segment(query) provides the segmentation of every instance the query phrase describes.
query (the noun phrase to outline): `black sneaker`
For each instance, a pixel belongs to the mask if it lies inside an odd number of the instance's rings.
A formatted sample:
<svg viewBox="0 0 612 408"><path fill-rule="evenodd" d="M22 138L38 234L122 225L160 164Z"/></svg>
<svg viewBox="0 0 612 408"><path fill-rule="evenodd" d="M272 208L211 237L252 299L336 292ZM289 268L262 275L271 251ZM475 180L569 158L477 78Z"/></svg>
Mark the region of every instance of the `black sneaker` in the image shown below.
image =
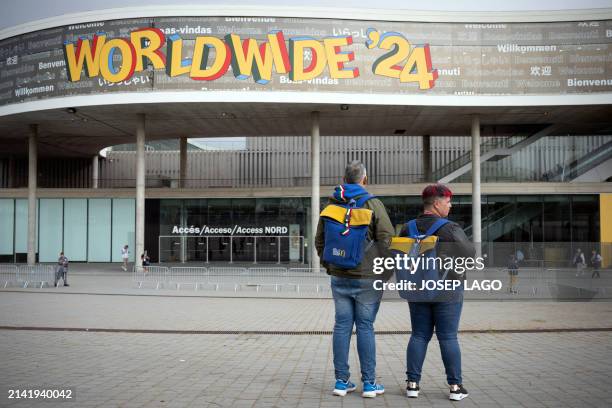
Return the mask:
<svg viewBox="0 0 612 408"><path fill-rule="evenodd" d="M451 385L450 390L449 399L455 401L459 401L469 396L468 391L464 388L462 384L458 384L460 385Z"/></svg>
<svg viewBox="0 0 612 408"><path fill-rule="evenodd" d="M71 285L68 284L64 284L65 287L69 287Z"/></svg>
<svg viewBox="0 0 612 408"><path fill-rule="evenodd" d="M414 382L407 381L406 395L410 398L417 398L420 390L418 383Z"/></svg>

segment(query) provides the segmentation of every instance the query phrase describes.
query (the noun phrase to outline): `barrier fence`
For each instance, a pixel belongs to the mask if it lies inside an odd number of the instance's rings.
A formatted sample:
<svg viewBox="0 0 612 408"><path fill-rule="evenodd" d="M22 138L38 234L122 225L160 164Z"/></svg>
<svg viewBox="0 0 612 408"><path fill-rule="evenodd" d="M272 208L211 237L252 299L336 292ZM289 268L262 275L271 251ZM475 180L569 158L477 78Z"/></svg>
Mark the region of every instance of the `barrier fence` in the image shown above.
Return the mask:
<svg viewBox="0 0 612 408"><path fill-rule="evenodd" d="M134 267L132 274L132 280L137 288L148 288L172 290L178 291L185 288L196 291L202 290L221 293L225 296L233 293L239 296L243 294L259 296L315 296L331 297L330 278L322 267L318 272L310 268L214 266L205 267L201 266L193 267L153 265L146 267ZM502 283L502 289L498 290L484 287L465 292L465 298L476 300L533 299L561 300L568 299L612 299L612 269L608 268L595 269L582 267L540 268L525 267L518 270L518 274L514 278L507 268L490 268L468 271L467 278L467 286L496 280ZM16 285L23 288L52 286L55 279L55 265L44 264L26 265L0 264L0 283L5 288ZM399 299L398 291L394 290L384 290L384 299ZM395 282L395 278L391 278L391 282Z"/></svg>
<svg viewBox="0 0 612 408"><path fill-rule="evenodd" d="M18 283L18 267L15 265L10 265L0 264L0 283L4 282L4 289L11 283Z"/></svg>
<svg viewBox="0 0 612 408"><path fill-rule="evenodd" d="M261 267L256 268L234 267L180 267L150 266L148 267L135 267L133 273L133 280L139 288L150 285L158 289L162 288L166 289L171 288L178 290L185 286L193 287L194 290L205 289L217 291L223 290L236 292L246 290L251 290L257 293L264 291L282 292L289 291L297 293L306 292L313 292L320 293L329 289L329 278L324 269L320 269L318 274L310 268Z"/></svg>
<svg viewBox="0 0 612 408"><path fill-rule="evenodd" d="M55 280L55 266L46 264L26 265L18 265L4 264L0 266L0 283L4 282L4 288L12 284L26 288L32 284L41 288L46 285L51 286Z"/></svg>

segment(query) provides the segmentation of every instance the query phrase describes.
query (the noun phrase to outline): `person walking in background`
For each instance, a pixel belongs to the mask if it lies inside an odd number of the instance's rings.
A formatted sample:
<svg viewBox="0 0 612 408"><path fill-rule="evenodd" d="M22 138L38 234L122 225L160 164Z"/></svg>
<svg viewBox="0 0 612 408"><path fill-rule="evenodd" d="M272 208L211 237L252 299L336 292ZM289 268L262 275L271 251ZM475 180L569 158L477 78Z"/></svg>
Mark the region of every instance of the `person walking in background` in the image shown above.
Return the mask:
<svg viewBox="0 0 612 408"><path fill-rule="evenodd" d="M141 262L143 269L144 273L147 273L148 271L148 267L150 264L150 259L148 256L147 252L145 250L145 253L141 254Z"/></svg>
<svg viewBox="0 0 612 408"><path fill-rule="evenodd" d="M573 264L576 268L576 277L581 276L583 275L586 264L585 258L583 253L580 248L578 248L574 256L573 260Z"/></svg>
<svg viewBox="0 0 612 408"><path fill-rule="evenodd" d="M593 269L592 273L592 277L593 279L596 275L598 279L599 277L600 279L600 273L599 271L601 267L602 262L602 258L600 254L595 250L593 250L592 253L591 261L591 265Z"/></svg>
<svg viewBox="0 0 612 408"><path fill-rule="evenodd" d="M56 269L54 287L58 287L58 282L60 278L63 280L65 288L69 286L67 280L68 265L69 263L68 258L64 254L64 252L60 252L58 260Z"/></svg>
<svg viewBox="0 0 612 408"><path fill-rule="evenodd" d="M129 248L127 244L121 249L121 254L123 262L122 267L123 270L127 272L128 263L129 257Z"/></svg>
<svg viewBox="0 0 612 408"><path fill-rule="evenodd" d="M511 254L509 257L508 271L509 277L509 292L512 294L518 294L517 284L518 282L518 276L519 262L518 258L515 254Z"/></svg>

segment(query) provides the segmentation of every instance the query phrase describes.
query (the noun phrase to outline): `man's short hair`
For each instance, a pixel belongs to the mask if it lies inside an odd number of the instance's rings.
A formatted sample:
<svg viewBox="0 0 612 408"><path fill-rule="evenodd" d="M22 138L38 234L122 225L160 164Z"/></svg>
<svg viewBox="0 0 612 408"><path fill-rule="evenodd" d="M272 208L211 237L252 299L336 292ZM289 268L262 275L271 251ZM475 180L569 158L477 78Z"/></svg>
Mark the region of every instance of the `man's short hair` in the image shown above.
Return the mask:
<svg viewBox="0 0 612 408"><path fill-rule="evenodd" d="M355 184L359 183L363 180L366 175L366 169L363 163L358 160L354 160L346 166L345 171L344 179L345 183L350 184Z"/></svg>
<svg viewBox="0 0 612 408"><path fill-rule="evenodd" d="M422 195L423 204L427 206L432 205L436 199L447 197L451 198L453 194L451 190L447 187L441 184L433 184L429 185L423 190Z"/></svg>

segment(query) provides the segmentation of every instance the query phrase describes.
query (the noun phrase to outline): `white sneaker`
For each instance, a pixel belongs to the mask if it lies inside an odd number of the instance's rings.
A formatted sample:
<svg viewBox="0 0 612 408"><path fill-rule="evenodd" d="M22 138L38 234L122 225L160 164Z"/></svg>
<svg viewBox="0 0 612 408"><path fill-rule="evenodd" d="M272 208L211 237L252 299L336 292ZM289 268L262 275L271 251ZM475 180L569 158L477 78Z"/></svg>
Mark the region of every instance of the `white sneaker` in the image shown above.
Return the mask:
<svg viewBox="0 0 612 408"><path fill-rule="evenodd" d="M419 384L415 382L410 382L410 380L407 384L406 392L406 396L410 398L418 398L418 396L420 389Z"/></svg>
<svg viewBox="0 0 612 408"><path fill-rule="evenodd" d="M451 385L450 388L449 399L455 401L459 401L469 396L469 395L468 391L464 388L462 384L458 384L460 385Z"/></svg>

